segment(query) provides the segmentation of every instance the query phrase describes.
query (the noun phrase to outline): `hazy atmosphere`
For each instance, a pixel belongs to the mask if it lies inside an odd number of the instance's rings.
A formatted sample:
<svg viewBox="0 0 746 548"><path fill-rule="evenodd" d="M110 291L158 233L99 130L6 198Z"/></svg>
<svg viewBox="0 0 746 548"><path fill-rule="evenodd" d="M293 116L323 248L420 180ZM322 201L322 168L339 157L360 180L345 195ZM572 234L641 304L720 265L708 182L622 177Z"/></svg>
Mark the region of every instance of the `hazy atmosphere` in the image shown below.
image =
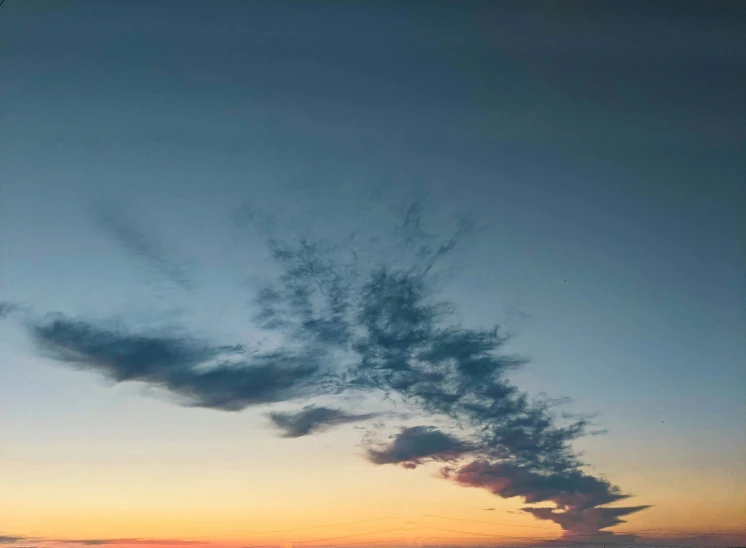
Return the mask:
<svg viewBox="0 0 746 548"><path fill-rule="evenodd" d="M746 38L746 4L738 2L214 0L7 0L0 5L0 548L158 545L206 548L545 546L733 547L746 545Z"/></svg>

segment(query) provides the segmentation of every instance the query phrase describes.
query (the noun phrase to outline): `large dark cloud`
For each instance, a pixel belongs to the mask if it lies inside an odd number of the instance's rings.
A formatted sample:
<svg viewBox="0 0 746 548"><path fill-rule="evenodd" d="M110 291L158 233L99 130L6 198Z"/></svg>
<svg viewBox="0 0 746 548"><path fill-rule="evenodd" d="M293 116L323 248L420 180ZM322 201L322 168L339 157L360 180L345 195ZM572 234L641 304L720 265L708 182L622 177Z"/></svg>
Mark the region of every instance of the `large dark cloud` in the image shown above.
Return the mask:
<svg viewBox="0 0 746 548"><path fill-rule="evenodd" d="M324 431L335 426L367 420L376 417L377 413L355 414L349 414L339 409L320 406L307 406L295 413L285 412L272 412L268 414L273 425L283 432L283 437L294 438L305 436L310 434Z"/></svg>
<svg viewBox="0 0 746 548"><path fill-rule="evenodd" d="M443 476L463 485L484 488L504 498L520 497L528 504L552 503L552 508L526 508L536 518L555 522L568 532L600 530L622 522L622 517L646 508L642 506L611 508L603 506L627 498L617 486L584 472L584 465L572 448L572 441L588 433L589 419L578 417L563 420L555 410L555 401L530 397L509 381L507 374L527 362L524 358L503 352L508 339L498 328L471 328L454 321L454 305L437 299L436 267L446 259L468 231L463 223L453 236L437 239L423 229L421 203L416 203L405 211L404 222L395 227L391 256L406 259L360 262L358 250L349 252L308 240L289 242L273 237L270 250L282 274L263 288L255 303L259 311L255 317L260 327L323 345L340 358L338 390L377 390L417 408L424 416L450 422L465 433L457 438L434 428L418 426L402 429L386 447L368 449L368 458L377 464L396 463L412 468L426 461L452 461L442 470Z"/></svg>
<svg viewBox="0 0 746 548"><path fill-rule="evenodd" d="M40 350L53 359L98 372L118 382L138 381L160 386L179 396L185 404L235 411L251 405L301 399L310 396L373 392L401 401L428 421L462 432L457 437L434 428L418 426L401 429L388 446L368 449L368 458L377 464L398 463L411 468L428 461L447 462L441 475L461 485L486 489L503 498L521 497L527 504L550 504L554 506L524 508L536 518L556 523L571 535L596 531L624 522L622 518L646 506L605 507L628 497L608 481L587 473L571 442L589 432L589 419L557 414L555 401L530 397L509 381L508 374L525 363L526 359L504 352L508 338L497 328L467 327L455 320L453 304L437 298L445 263L471 228L463 221L452 235L440 238L425 231L420 202L406 209L403 222L394 226L389 253L376 255L355 247L352 238L333 243L305 238L289 240L264 231L271 257L280 271L274 279L266 280L253 301L252 323L281 341L273 352L248 352L241 346L218 346L187 336L140 334L62 316L33 324L30 330ZM361 419L333 408L306 408L297 414L275 413L269 418L291 438L322 431L331 425Z"/></svg>

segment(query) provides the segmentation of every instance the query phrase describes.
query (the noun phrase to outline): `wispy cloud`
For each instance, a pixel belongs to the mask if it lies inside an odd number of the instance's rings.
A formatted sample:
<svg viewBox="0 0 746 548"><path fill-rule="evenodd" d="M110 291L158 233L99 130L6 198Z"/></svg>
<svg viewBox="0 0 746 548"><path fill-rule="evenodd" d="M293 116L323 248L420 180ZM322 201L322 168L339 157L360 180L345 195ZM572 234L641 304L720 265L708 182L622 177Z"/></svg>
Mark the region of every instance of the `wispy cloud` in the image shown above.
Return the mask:
<svg viewBox="0 0 746 548"><path fill-rule="evenodd" d="M71 543L89 545L151 545L158 546L181 545L205 545L204 541L198 541L178 539L153 539L131 538L121 538L117 539L66 540L65 543Z"/></svg>
<svg viewBox="0 0 746 548"><path fill-rule="evenodd" d="M349 414L339 409L320 406L307 406L295 413L287 412L272 412L268 414L271 424L282 431L282 436L288 438L295 438L325 431L333 427L345 424L364 421L379 416L375 413L359 414Z"/></svg>
<svg viewBox="0 0 746 548"><path fill-rule="evenodd" d="M21 307L16 303L9 301L0 301L0 319L7 318L19 311Z"/></svg>
<svg viewBox="0 0 746 548"><path fill-rule="evenodd" d="M205 541L198 541L178 539L121 538L109 539L66 539L42 537L11 536L5 535L0 535L0 545L5 544L12 546L25 546L31 543L41 546L50 544L57 545L61 544L68 545L98 546L121 545L151 545L155 546L184 545L205 545Z"/></svg>
<svg viewBox="0 0 746 548"><path fill-rule="evenodd" d="M153 235L144 230L130 217L126 215L123 208L112 204L99 203L95 208L95 217L99 226L112 236L117 243L126 251L134 257L144 262L154 272L182 289L192 289L195 285L187 268L169 256L163 244Z"/></svg>

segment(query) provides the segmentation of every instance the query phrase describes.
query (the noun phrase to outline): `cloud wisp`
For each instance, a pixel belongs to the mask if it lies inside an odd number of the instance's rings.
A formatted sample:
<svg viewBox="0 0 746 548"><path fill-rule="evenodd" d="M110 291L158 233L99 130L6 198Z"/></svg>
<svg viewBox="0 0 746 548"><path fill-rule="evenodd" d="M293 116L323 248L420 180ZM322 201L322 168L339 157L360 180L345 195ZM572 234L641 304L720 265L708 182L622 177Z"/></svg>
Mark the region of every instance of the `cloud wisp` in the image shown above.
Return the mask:
<svg viewBox="0 0 746 548"><path fill-rule="evenodd" d="M154 539L132 538L119 538L117 539L92 539L72 540L56 541L72 544L79 544L96 546L107 545L137 545L160 546L182 546L203 545L206 543L202 541L175 539Z"/></svg>
<svg viewBox="0 0 746 548"><path fill-rule="evenodd" d="M14 304L10 302L0 301L0 318L5 318L10 316L16 309Z"/></svg>
<svg viewBox="0 0 746 548"><path fill-rule="evenodd" d="M12 301L0 301L0 319L6 319L10 318L20 312L28 312L31 310L29 308Z"/></svg>
<svg viewBox="0 0 746 548"><path fill-rule="evenodd" d="M372 392L400 400L418 413L424 423L438 423L444 428L420 425L401 428L386 445L367 448L367 458L374 464L398 464L411 469L430 462L440 463L442 477L460 485L485 489L502 498L520 497L528 506L523 510L538 519L556 523L569 535L599 531L623 522L624 517L648 507L640 506L607 507L630 497L608 481L587 473L571 442L589 433L590 420L556 413L556 401L530 397L509 381L507 374L526 363L526 358L505 353L507 338L497 327L473 328L456 321L454 304L438 299L439 268L470 230L463 222L451 236L439 239L424 231L420 202L406 210L404 222L395 226L391 239L392 252L373 260L348 239L349 247L306 239L286 241L274 235L266 242L280 275L261 286L253 303L252 325L282 341L272 352L247 352L243 345L219 346L185 335L135 333L116 326L59 316L29 324L37 348L52 359L101 374L117 382L139 381L163 388L177 396L182 404L236 412L252 405ZM308 406L295 413L271 412L270 421L289 439L313 434L341 424L364 421L372 415L351 415L337 408Z"/></svg>
<svg viewBox="0 0 746 548"><path fill-rule="evenodd" d="M93 546L126 545L146 545L159 546L188 545L205 545L203 541L176 539L119 538L113 539L65 539L38 537L0 535L0 545L17 546L25 546L29 543L33 542L37 545L54 544Z"/></svg>
<svg viewBox="0 0 746 548"><path fill-rule="evenodd" d="M377 417L378 413L351 414L339 409L320 406L307 406L297 412L270 412L268 416L273 426L282 431L282 437L291 438L296 438L325 431L336 426L368 420Z"/></svg>
<svg viewBox="0 0 746 548"><path fill-rule="evenodd" d="M132 219L127 217L122 209L109 205L99 204L96 210L96 219L100 227L112 236L117 243L132 256L142 261L161 277L182 289L189 290L194 288L194 283L191 276L185 267L169 257L163 244L155 237L139 227Z"/></svg>

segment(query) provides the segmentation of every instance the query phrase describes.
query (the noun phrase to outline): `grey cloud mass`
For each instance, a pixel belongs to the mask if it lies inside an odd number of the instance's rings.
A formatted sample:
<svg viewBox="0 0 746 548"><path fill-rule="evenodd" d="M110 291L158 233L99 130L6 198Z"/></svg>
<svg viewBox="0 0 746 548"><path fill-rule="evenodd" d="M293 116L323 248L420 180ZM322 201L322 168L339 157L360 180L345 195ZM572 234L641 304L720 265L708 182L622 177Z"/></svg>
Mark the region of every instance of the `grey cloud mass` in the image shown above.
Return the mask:
<svg viewBox="0 0 746 548"><path fill-rule="evenodd" d="M388 446L368 449L368 458L376 464L399 463L411 469L426 461L461 461L470 455L473 461L450 464L442 470L443 476L465 486L485 488L502 497L522 497L528 504L555 503L555 512L529 508L534 517L555 522L568 531L602 529L621 522L621 517L643 509L644 505L608 510L601 506L627 498L617 486L583 472L583 464L570 445L573 440L588 433L589 419L561 420L554 411L555 401L529 397L506 379L506 373L522 366L527 359L501 352L508 339L498 328L467 328L453 321L454 304L436 299L435 269L468 234L462 224L451 237L437 239L424 231L422 202L415 202L406 210L404 222L395 226L391 248L408 253L411 260L362 265L355 250L346 254L321 242L278 243L279 239L272 240L272 253L281 269L281 276L265 286L257 301L260 323L265 329L288 333L295 339L312 340L333 350L348 367L340 369L338 390L377 390L397 397L418 408L424 416L446 420L466 431L463 441L434 428L419 426L403 428Z"/></svg>
<svg viewBox="0 0 746 548"><path fill-rule="evenodd" d="M502 352L507 339L498 328L468 328L454 320L455 305L437 298L438 268L469 233L463 222L450 237L438 238L424 231L422 203L414 203L391 234L392 253L372 262L347 238L348 247L309 238L292 241L273 236L266 242L280 273L262 286L253 302L251 322L281 341L271 352L247 352L243 345L219 346L188 336L137 333L91 321L55 316L31 325L30 330L39 350L54 360L97 372L117 382L137 381L164 388L188 405L235 411L254 405L374 391L403 401L426 419L448 424L464 433L457 437L430 426L403 427L388 445L368 448L368 459L377 464L399 463L410 469L427 462L447 462L440 475L461 485L482 488L504 498L520 497L528 504L552 503L553 507L530 507L523 509L538 519L553 521L569 532L600 530L622 522L623 517L647 507L637 506L610 509L603 506L629 497L616 486L583 471L584 465L571 447L572 440L587 434L590 422L585 418L558 416L553 400L530 397L509 381L506 375L525 363L527 359ZM307 406L297 413L273 412L268 416L285 437L302 437L348 422L363 421L373 415L350 415L336 408Z"/></svg>

